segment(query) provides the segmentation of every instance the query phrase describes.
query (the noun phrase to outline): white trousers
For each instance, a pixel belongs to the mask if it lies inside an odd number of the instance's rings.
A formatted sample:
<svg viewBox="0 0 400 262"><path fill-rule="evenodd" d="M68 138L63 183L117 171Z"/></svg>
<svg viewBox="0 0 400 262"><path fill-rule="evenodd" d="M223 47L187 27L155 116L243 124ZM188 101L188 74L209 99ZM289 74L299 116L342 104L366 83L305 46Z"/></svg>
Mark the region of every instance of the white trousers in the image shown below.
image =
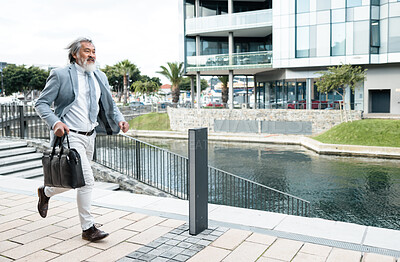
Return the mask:
<svg viewBox="0 0 400 262"><path fill-rule="evenodd" d="M90 163L93 158L95 138L96 137L95 133L90 136L81 135L73 132L70 132L68 136L71 148L75 148L81 157L82 166L85 182L85 186L77 189L77 203L78 209L82 230L86 230L90 228L94 223L94 218L90 212L91 206L92 192L94 185L94 178ZM67 188L51 187L46 186L44 192L47 197L51 197L69 190L71 190ZM65 138L65 145L67 142Z"/></svg>

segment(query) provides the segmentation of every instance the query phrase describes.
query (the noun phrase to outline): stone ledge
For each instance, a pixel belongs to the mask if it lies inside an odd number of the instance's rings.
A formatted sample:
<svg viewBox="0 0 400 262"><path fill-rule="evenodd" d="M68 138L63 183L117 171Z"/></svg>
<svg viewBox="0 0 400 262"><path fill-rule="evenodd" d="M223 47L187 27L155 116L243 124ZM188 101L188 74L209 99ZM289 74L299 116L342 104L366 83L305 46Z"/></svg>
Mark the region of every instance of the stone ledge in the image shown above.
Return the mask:
<svg viewBox="0 0 400 262"><path fill-rule="evenodd" d="M123 191L127 191L132 193L149 195L161 197L169 197L174 198L173 196L154 187L145 184L133 178L118 172L110 169L102 165L92 161L91 165L95 179L98 181L117 183Z"/></svg>

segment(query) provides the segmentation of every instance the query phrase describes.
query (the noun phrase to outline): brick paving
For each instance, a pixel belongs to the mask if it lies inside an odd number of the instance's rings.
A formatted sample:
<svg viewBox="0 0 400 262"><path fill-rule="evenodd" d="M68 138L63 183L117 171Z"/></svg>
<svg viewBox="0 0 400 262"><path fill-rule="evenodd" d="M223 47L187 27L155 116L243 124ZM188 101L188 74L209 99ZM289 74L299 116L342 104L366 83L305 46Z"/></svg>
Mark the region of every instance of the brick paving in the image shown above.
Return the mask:
<svg viewBox="0 0 400 262"><path fill-rule="evenodd" d="M226 232L228 228L214 227L210 227L199 234L195 236L189 235L189 227L187 223L172 230L168 233L137 250L118 261L137 261L141 262L146 261L178 261L180 262L188 260L213 242Z"/></svg>
<svg viewBox="0 0 400 262"><path fill-rule="evenodd" d="M103 224L101 229L110 233L109 237L95 243L82 240L80 227L75 202L71 202L51 199L48 217L43 220L36 211L37 195L0 191L0 261L133 261L188 261L192 262L233 261L291 261L296 262L307 261L386 262L400 262L397 258L373 253L366 253L287 239L240 229L210 225L208 229L195 236L189 235L187 221L156 216L98 206L94 206L92 210L97 222Z"/></svg>

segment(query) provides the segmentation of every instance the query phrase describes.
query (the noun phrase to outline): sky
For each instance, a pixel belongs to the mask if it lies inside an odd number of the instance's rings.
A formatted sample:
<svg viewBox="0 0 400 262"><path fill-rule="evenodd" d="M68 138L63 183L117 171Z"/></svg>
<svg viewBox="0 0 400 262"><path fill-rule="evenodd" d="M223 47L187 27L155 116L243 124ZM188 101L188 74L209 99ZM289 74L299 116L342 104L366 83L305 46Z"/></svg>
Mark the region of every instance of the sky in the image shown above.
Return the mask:
<svg viewBox="0 0 400 262"><path fill-rule="evenodd" d="M113 65L123 60L127 59L138 67L141 73L153 77L159 77L163 84L169 84L168 80L156 72L160 70L160 65L165 65L169 62L183 62L183 36L182 13L180 5L181 0L39 0L0 0L0 61L20 65L54 66L59 67L67 65L68 63L66 46L75 39L81 36L91 38L95 44L97 61L102 69L107 65Z"/></svg>

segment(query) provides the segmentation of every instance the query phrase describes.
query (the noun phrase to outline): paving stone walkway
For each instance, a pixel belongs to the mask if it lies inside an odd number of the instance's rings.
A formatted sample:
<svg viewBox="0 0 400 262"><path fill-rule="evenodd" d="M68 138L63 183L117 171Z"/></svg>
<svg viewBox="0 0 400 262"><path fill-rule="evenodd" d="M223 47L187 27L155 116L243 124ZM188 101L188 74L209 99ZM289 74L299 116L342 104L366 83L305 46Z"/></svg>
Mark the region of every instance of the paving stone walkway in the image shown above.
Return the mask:
<svg viewBox="0 0 400 262"><path fill-rule="evenodd" d="M371 253L366 253L282 238L274 236L241 229L211 225L208 229L195 236L189 234L187 221L100 206L94 206L92 210L97 223L103 224L102 229L111 235L99 242L92 243L82 239L80 225L75 201L71 202L53 198L50 201L48 216L44 219L40 217L36 210L37 200L34 190L29 194L14 191L0 190L0 261L101 261L188 261L193 262L236 261L288 261L299 262L304 261L353 262L394 262L399 260L394 257Z"/></svg>

